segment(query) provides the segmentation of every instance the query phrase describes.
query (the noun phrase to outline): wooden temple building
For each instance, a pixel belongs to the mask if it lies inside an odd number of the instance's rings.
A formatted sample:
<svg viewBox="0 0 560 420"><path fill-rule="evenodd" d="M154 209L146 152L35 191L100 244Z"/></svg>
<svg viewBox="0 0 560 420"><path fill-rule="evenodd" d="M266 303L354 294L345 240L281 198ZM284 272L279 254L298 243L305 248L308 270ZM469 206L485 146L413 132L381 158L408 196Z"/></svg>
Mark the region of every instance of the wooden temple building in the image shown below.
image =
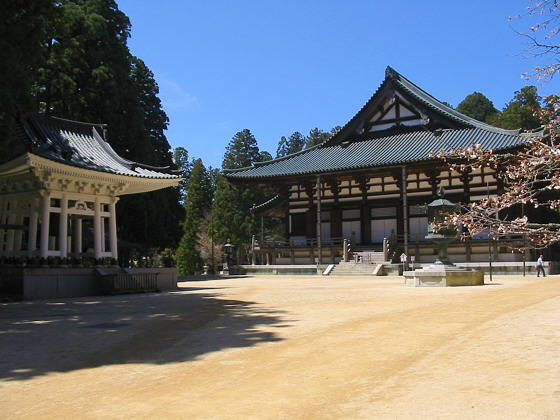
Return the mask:
<svg viewBox="0 0 560 420"><path fill-rule="evenodd" d="M506 130L494 127L462 114L439 101L389 67L383 82L371 98L339 132L326 142L298 153L245 168L224 171L229 182L275 194L275 198L255 208L257 214L281 217L285 220L284 241L268 241L265 236L254 241L254 263L267 265L338 264L341 260L378 262L377 273L390 272L390 267L405 254L409 263L432 263L437 255L437 245L427 241L428 223L425 206L435 199L438 188L444 187L448 201L464 204L501 191L505 187L492 168L469 169L461 173L451 171L446 163L430 153L478 143L487 149L501 150L514 149L529 136L518 130ZM465 241L458 240L450 246L450 259L456 263L487 264L490 258L495 262L521 262L524 257L511 251L510 245L520 246L524 238L518 237L505 238L499 241L489 241L487 233ZM528 216L540 218L550 216L536 213Z"/></svg>
<svg viewBox="0 0 560 420"><path fill-rule="evenodd" d="M92 267L114 267L118 258L118 246L115 208L120 195L137 194L177 185L182 177L167 168L156 168L124 159L116 153L105 139L106 126L66 120L44 115L32 115L19 122L16 139L8 145L8 151L0 160L0 294L10 294L28 298L73 295L86 295L95 293Z"/></svg>

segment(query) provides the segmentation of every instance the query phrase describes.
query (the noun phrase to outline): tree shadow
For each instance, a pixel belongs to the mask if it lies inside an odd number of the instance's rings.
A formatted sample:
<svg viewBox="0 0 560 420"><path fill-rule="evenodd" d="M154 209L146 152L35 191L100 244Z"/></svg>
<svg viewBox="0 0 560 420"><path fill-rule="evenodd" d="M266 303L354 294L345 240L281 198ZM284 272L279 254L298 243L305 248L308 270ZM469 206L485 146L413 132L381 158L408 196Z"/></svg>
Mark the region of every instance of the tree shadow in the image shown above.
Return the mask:
<svg viewBox="0 0 560 420"><path fill-rule="evenodd" d="M255 302L221 299L211 289L197 288L187 291L167 293L25 302L0 304L0 380L23 380L53 372L66 372L74 370L117 364L137 363L160 364L188 361L222 349L248 347L281 340L278 332L289 324L282 311L272 311Z"/></svg>

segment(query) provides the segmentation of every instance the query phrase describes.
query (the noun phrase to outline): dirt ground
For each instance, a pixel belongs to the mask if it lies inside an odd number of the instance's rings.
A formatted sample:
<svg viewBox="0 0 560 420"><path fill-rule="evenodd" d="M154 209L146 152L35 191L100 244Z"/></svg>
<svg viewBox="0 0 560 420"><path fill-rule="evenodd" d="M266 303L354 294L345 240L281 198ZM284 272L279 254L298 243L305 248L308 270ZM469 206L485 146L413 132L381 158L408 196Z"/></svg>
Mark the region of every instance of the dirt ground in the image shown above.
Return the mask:
<svg viewBox="0 0 560 420"><path fill-rule="evenodd" d="M221 279L180 283L180 291L168 293L0 304L0 418L106 419L110 418L265 419L560 419L560 276L543 277L498 276L483 286L448 288L406 288L401 277L366 278L302 276L264 276Z"/></svg>

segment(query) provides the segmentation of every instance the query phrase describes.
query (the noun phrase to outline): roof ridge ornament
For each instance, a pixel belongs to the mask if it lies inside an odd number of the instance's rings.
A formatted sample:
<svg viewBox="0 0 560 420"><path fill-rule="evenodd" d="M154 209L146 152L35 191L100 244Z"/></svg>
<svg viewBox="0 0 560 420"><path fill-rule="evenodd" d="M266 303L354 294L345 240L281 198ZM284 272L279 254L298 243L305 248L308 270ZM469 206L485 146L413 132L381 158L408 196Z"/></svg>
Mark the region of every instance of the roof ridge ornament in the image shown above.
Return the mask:
<svg viewBox="0 0 560 420"><path fill-rule="evenodd" d="M401 75L392 68L393 67L387 66L385 73L386 79L392 79L396 78Z"/></svg>

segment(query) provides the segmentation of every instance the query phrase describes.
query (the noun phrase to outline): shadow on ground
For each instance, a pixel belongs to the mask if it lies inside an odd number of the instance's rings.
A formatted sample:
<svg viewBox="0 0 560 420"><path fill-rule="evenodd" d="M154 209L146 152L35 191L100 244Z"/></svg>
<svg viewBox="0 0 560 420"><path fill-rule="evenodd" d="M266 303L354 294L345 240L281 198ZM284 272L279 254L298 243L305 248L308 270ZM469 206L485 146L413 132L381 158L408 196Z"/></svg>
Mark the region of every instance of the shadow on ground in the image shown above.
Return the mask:
<svg viewBox="0 0 560 420"><path fill-rule="evenodd" d="M0 380L22 380L53 372L62 372L115 364L138 363L162 364L192 360L210 352L231 348L249 347L261 343L281 340L277 332L289 323L281 312L268 310L255 302L219 299L217 288L186 287L177 292L150 294L9 303L0 304Z"/></svg>

